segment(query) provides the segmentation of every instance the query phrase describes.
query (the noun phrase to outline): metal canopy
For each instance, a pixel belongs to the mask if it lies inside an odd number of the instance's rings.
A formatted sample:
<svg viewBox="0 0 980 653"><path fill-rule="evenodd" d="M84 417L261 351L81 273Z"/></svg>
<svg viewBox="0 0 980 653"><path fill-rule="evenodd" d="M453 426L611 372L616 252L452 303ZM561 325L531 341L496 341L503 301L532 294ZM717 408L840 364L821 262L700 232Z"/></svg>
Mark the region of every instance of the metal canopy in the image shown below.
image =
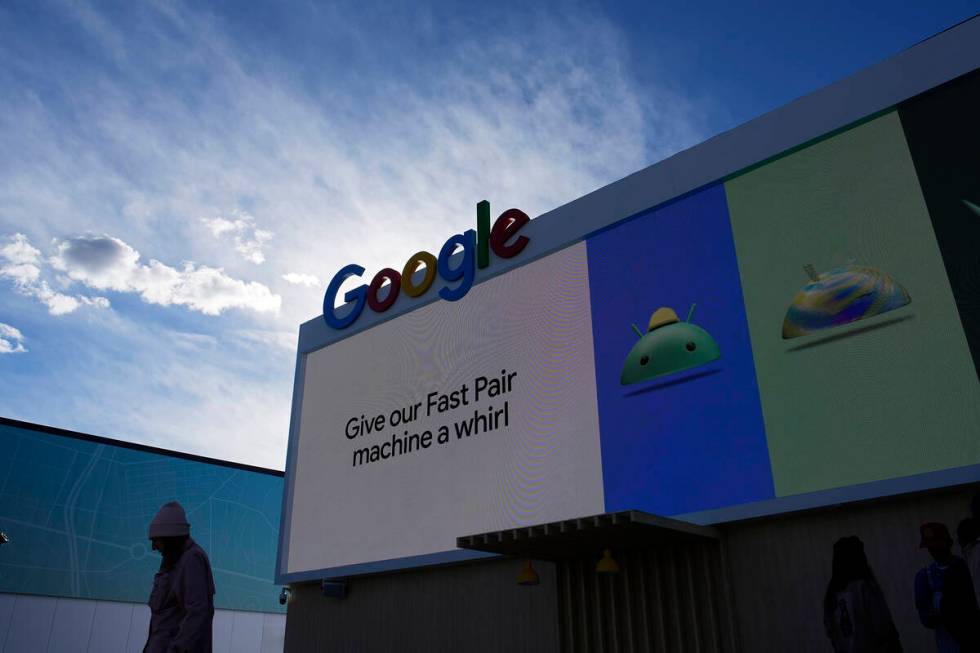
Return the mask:
<svg viewBox="0 0 980 653"><path fill-rule="evenodd" d="M599 552L606 548L618 551L700 542L719 539L719 532L711 527L701 526L637 511L630 510L571 519L537 525L457 537L457 548L544 560L576 559Z"/></svg>

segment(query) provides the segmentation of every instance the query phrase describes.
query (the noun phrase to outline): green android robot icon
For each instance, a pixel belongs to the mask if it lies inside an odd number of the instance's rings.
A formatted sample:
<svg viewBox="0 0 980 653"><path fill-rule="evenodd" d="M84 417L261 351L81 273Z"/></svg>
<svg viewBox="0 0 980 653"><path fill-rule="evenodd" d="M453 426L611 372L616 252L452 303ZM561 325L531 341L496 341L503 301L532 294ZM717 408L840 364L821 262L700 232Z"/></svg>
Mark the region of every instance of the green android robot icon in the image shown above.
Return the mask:
<svg viewBox="0 0 980 653"><path fill-rule="evenodd" d="M718 359L721 355L718 345L708 332L690 322L696 305L692 304L685 322L680 322L674 310L668 307L660 307L652 314L645 335L635 324L631 326L640 339L632 348L627 357L622 370L620 385L628 385L699 366Z"/></svg>

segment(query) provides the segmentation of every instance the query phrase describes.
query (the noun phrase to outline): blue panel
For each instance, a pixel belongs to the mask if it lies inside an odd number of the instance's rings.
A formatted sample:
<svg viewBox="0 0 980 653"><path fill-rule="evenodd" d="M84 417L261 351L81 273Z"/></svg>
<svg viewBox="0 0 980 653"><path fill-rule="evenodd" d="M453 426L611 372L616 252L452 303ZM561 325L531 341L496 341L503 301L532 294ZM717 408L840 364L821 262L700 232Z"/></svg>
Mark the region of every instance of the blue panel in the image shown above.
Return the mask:
<svg viewBox="0 0 980 653"><path fill-rule="evenodd" d="M285 611L278 604L278 589L273 585L283 482L281 476L0 424L0 528L12 537L0 558L0 592L7 592L145 603L161 557L152 551L147 536L148 523L162 504L176 498L187 510L192 536L210 554L217 590L215 601L217 608L274 612Z"/></svg>
<svg viewBox="0 0 980 653"><path fill-rule="evenodd" d="M657 514L672 515L773 497L773 484L739 276L724 191L719 184L597 234L587 239L606 511L638 509ZM645 332L652 313L661 306L673 309L681 321L671 327L688 328L684 323L692 303L698 304L691 323L706 331L720 349L721 357L698 366L623 386L620 378L628 355L639 339L630 324ZM671 349L669 356L681 355Z"/></svg>

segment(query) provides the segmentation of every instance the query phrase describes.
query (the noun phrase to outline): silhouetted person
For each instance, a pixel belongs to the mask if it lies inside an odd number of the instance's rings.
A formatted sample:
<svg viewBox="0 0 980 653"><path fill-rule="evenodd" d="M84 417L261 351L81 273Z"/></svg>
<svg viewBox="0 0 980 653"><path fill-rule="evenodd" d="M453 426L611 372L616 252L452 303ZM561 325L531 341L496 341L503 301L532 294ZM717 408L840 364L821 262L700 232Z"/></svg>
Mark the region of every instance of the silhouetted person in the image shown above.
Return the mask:
<svg viewBox="0 0 980 653"><path fill-rule="evenodd" d="M952 539L945 525L937 522L923 524L920 528L921 540L920 547L928 550L934 562L919 571L915 578L915 601L922 625L934 630L938 651L942 653L980 652L980 614L969 571L964 560L952 554Z"/></svg>
<svg viewBox="0 0 980 653"><path fill-rule="evenodd" d="M980 604L980 521L973 517L968 517L960 522L957 528L957 538L965 561L969 570L978 604Z"/></svg>
<svg viewBox="0 0 980 653"><path fill-rule="evenodd" d="M160 568L156 574L149 602L151 613L148 639L143 653L212 653L212 624L214 613L213 597L215 588L208 556L189 536L190 527L184 510L178 502L172 501L162 507L149 525L149 537L153 546L162 556Z"/></svg>
<svg viewBox="0 0 980 653"><path fill-rule="evenodd" d="M824 626L836 653L899 653L903 650L883 593L874 576L866 557L862 541L856 535L838 539L833 548L832 575L827 587L824 599Z"/></svg>

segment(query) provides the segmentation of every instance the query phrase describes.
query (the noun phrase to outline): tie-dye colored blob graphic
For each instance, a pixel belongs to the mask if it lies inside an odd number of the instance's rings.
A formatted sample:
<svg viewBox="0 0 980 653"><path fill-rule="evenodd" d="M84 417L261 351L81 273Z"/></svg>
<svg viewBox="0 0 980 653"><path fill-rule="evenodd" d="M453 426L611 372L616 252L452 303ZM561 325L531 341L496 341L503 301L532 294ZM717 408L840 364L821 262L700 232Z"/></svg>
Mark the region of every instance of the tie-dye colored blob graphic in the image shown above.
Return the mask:
<svg viewBox="0 0 980 653"><path fill-rule="evenodd" d="M853 265L841 266L818 275L811 264L803 267L811 281L797 293L787 311L782 328L782 339L789 339L862 320L900 308L910 303L911 299L908 291L888 274L873 267Z"/></svg>

